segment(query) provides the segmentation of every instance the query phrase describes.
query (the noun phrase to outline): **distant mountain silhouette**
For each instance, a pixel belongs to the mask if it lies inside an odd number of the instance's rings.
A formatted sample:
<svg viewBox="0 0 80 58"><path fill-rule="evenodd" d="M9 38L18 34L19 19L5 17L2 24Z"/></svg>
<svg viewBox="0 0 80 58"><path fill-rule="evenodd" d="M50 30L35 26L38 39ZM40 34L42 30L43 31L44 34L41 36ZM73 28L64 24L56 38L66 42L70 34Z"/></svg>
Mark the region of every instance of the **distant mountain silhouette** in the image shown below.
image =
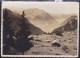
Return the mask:
<svg viewBox="0 0 80 58"><path fill-rule="evenodd" d="M51 33L55 33L60 32L61 33L65 31L69 31L77 29L77 16L71 16L71 17L67 19L62 23L60 27L59 27L52 31L54 32Z"/></svg>
<svg viewBox="0 0 80 58"><path fill-rule="evenodd" d="M25 17L28 18L31 23L36 26L43 30L45 32L50 32L56 27L58 23L57 22L52 15L45 11L37 8L30 8L32 9L28 9L24 10L25 14Z"/></svg>
<svg viewBox="0 0 80 58"><path fill-rule="evenodd" d="M18 14L13 12L12 11L8 9L4 9L3 12L4 16L4 20L6 20L7 17L10 22L11 20L11 24L8 26L12 27L10 28L13 29L14 34L15 34L20 31L18 30L21 30L21 27L20 26L22 18L21 15ZM29 29L32 35L33 34L40 34L44 33L41 29L35 26L29 22L28 21L29 25ZM4 13L7 12L7 14ZM5 12L5 10L6 10L6 11Z"/></svg>
<svg viewBox="0 0 80 58"><path fill-rule="evenodd" d="M28 9L24 10L26 16L24 17L27 17L35 19L41 19L39 18L44 19L54 19L50 14L43 10L36 8L30 8L32 9Z"/></svg>

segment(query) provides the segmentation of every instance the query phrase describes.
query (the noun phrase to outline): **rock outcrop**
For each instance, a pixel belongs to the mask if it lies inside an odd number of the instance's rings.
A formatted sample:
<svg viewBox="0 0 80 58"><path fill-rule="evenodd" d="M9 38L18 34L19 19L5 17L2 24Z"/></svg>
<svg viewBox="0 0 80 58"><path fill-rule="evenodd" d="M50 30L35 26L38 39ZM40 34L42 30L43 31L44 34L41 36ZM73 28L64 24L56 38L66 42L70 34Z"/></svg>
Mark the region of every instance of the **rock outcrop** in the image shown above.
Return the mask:
<svg viewBox="0 0 80 58"><path fill-rule="evenodd" d="M54 32L51 33L61 33L65 31L69 31L77 29L77 16L72 16L66 20L62 23L60 27L59 27L52 31Z"/></svg>

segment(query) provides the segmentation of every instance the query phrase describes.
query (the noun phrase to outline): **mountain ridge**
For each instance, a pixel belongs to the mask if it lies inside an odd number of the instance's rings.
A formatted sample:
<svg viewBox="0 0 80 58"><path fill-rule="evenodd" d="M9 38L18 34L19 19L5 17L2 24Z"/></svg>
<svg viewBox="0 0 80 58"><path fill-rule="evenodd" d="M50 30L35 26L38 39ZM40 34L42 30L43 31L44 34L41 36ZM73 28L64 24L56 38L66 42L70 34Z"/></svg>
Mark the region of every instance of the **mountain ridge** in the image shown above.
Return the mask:
<svg viewBox="0 0 80 58"><path fill-rule="evenodd" d="M51 33L58 33L56 32L61 33L65 31L71 31L77 29L77 18L78 20L77 16L72 16L70 17L64 21L62 23L59 27L52 31L54 32Z"/></svg>
<svg viewBox="0 0 80 58"><path fill-rule="evenodd" d="M7 18L7 21L11 21L11 24L8 26L12 27L10 28L13 29L14 34L17 34L15 33L20 32L18 31L22 29L20 26L22 18L21 15L18 14L13 12L12 11L8 9L4 9L3 11L4 15L3 14L4 20L4 22ZM29 25L29 28L31 29L29 29L32 35L33 34L39 34L40 32L40 34L44 33L41 29L35 26L29 22L28 21ZM8 13L5 13L6 12Z"/></svg>
<svg viewBox="0 0 80 58"><path fill-rule="evenodd" d="M43 30L45 32L51 32L55 27L56 29L56 27L58 24L56 24L57 22L54 18L53 16L52 16L47 12L43 10L36 8L30 8L32 9L28 9L24 10L25 14L25 17L28 18L31 23L36 26ZM49 27L50 27L50 28L49 29ZM56 25L56 26L55 26L55 25Z"/></svg>

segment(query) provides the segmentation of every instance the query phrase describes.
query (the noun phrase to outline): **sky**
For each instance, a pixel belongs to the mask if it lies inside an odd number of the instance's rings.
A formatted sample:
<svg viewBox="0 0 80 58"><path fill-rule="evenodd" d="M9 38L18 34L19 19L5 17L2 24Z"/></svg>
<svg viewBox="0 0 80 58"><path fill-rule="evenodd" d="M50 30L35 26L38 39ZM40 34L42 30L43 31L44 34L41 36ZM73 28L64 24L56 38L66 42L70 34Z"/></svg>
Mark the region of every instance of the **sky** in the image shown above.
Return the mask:
<svg viewBox="0 0 80 58"><path fill-rule="evenodd" d="M54 14L54 13L61 14L65 14L78 13L79 9L79 3L77 2L64 2L60 3L52 2L23 2L19 1L15 2L14 0L14 2L8 1L9 2L5 1L3 2L2 3L2 8L7 8L12 10L16 10L16 9L20 11L23 11L24 9L37 8L42 9L40 10L45 10L46 12Z"/></svg>

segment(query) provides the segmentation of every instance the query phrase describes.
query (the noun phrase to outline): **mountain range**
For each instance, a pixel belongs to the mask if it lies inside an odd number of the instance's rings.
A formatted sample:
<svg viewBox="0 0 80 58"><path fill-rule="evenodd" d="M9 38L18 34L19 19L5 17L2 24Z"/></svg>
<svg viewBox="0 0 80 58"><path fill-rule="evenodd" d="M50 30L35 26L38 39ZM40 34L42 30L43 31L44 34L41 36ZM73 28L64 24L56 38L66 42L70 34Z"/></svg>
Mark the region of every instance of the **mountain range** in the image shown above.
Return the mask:
<svg viewBox="0 0 80 58"><path fill-rule="evenodd" d="M30 9L24 10L25 15L26 19L27 17L31 23L36 26L43 30L45 32L50 32L57 27L58 23L54 18L53 16L52 16L47 12L43 10L36 8L32 8Z"/></svg>
<svg viewBox="0 0 80 58"><path fill-rule="evenodd" d="M47 32L51 33L52 32L53 33L57 31L60 31L58 32L63 31L68 31L72 30L77 29L77 16L75 15L70 16L60 23L59 24L59 20L55 19L55 16L53 16L47 12L43 10L36 8L30 8L32 9L28 9L24 10L25 18L27 18L29 22L28 21L29 25L29 29L31 32L31 34L43 34L44 32L49 33ZM17 31L18 33L21 28L20 25L22 19L21 15L8 9L6 9L7 13L8 14L5 14L5 10L3 10L4 18L5 20L3 21L5 21L7 17L10 22L11 20L11 25L10 23L11 29L15 30L13 31L16 35Z"/></svg>

